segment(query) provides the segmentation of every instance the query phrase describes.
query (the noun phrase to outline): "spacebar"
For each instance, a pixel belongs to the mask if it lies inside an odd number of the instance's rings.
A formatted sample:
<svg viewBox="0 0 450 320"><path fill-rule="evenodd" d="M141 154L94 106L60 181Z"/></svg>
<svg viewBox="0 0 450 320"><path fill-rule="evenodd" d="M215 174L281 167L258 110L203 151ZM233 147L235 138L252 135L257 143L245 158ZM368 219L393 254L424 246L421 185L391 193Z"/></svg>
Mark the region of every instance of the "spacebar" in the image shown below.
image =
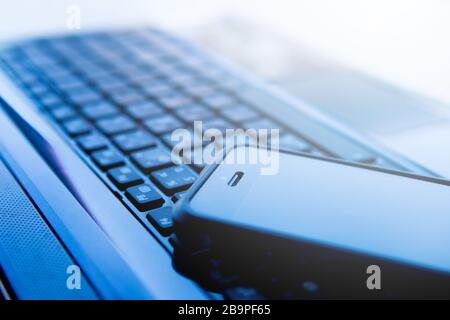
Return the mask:
<svg viewBox="0 0 450 320"><path fill-rule="evenodd" d="M280 116L274 111L281 108L283 111L279 120L306 137L327 151L334 156L344 159L356 161L362 161L375 157L375 155L365 148L353 142L348 138L342 135L336 131L323 125L282 99L270 93L253 87L245 86L239 90L238 95L245 101L259 107L270 115L276 119Z"/></svg>

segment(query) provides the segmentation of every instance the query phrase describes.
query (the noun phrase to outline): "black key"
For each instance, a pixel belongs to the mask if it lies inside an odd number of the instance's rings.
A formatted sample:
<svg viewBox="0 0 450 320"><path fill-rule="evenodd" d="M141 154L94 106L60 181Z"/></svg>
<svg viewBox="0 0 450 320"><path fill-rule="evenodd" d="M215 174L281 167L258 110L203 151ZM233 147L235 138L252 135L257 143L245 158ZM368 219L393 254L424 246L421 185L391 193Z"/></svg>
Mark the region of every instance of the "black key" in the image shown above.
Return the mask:
<svg viewBox="0 0 450 320"><path fill-rule="evenodd" d="M41 82L36 82L29 86L29 90L34 96L39 97L44 95L48 93L49 91L48 87Z"/></svg>
<svg viewBox="0 0 450 320"><path fill-rule="evenodd" d="M57 107L64 104L62 103L64 103L60 96L52 92L47 92L42 95L39 96L39 99L40 103L48 109L53 109L51 108Z"/></svg>
<svg viewBox="0 0 450 320"><path fill-rule="evenodd" d="M157 115L162 113L163 109L155 103L150 101L147 101L143 100L145 101L140 101L135 103L128 106L127 107L126 111L134 118L138 120L140 120L148 117Z"/></svg>
<svg viewBox="0 0 450 320"><path fill-rule="evenodd" d="M123 160L121 156L112 150L108 149L107 150L103 150L95 152L92 155L93 161L103 170L107 170L117 166L119 166L123 164Z"/></svg>
<svg viewBox="0 0 450 320"><path fill-rule="evenodd" d="M270 129L279 129L281 135L281 126L271 120L267 119L257 119L259 120L255 120L247 122L244 124L244 128L247 129L256 129L254 130L263 129L268 129L270 132Z"/></svg>
<svg viewBox="0 0 450 320"><path fill-rule="evenodd" d="M134 171L128 166L122 166L124 167L115 168L108 171L108 177L118 188L122 190L132 186L137 185L143 183L143 179Z"/></svg>
<svg viewBox="0 0 450 320"><path fill-rule="evenodd" d="M56 63L50 63L40 64L35 62L39 67L42 72L45 73L46 76L51 77L59 77L66 76L71 73L70 72L66 67Z"/></svg>
<svg viewBox="0 0 450 320"><path fill-rule="evenodd" d="M119 65L119 67L118 71L121 75L126 77L129 81L134 82L138 81L139 80L149 79L153 79L154 77L147 69L142 67L143 66L132 64L128 64L130 65Z"/></svg>
<svg viewBox="0 0 450 320"><path fill-rule="evenodd" d="M66 105L63 105L56 108L51 109L50 112L54 119L58 121L62 121L70 119L76 117L77 114L76 113L73 109L73 108Z"/></svg>
<svg viewBox="0 0 450 320"><path fill-rule="evenodd" d="M62 125L64 129L68 134L72 136L76 136L84 134L89 132L91 129L90 125L84 120L80 118L73 118L75 119L68 120L63 122Z"/></svg>
<svg viewBox="0 0 450 320"><path fill-rule="evenodd" d="M161 148L157 147L158 148L147 149L142 151L136 152L131 155L131 159L136 165L139 169L145 173L149 173L150 171L160 169L172 165L171 157L169 152Z"/></svg>
<svg viewBox="0 0 450 320"><path fill-rule="evenodd" d="M89 78L94 76L98 76L104 74L108 74L110 70L106 67L100 63L97 63L100 61L95 61L84 59L81 57L79 55L77 60L73 60L72 63L75 64L77 69L87 77Z"/></svg>
<svg viewBox="0 0 450 320"><path fill-rule="evenodd" d="M109 93L110 96L113 101L120 105L125 106L126 106L131 103L136 101L140 101L145 99L144 95L139 91L136 89L129 87L127 87L120 90L115 90Z"/></svg>
<svg viewBox="0 0 450 320"><path fill-rule="evenodd" d="M165 62L158 65L158 72L168 78L175 77L179 77L185 75L186 73L187 72L183 71L183 67L178 63L178 61L168 56L166 56Z"/></svg>
<svg viewBox="0 0 450 320"><path fill-rule="evenodd" d="M173 116L169 114L161 116L160 116L147 119L144 123L145 127L149 129L151 131L156 134L159 134L174 130L183 127L183 124L178 119Z"/></svg>
<svg viewBox="0 0 450 320"><path fill-rule="evenodd" d="M144 91L149 95L152 97L156 98L158 97L162 97L169 94L175 90L172 86L165 82L159 81L160 80L156 80L151 83L149 83L143 84L142 89Z"/></svg>
<svg viewBox="0 0 450 320"><path fill-rule="evenodd" d="M180 200L185 196L186 192L179 192L175 194L174 194L171 199L172 199L172 200L174 203Z"/></svg>
<svg viewBox="0 0 450 320"><path fill-rule="evenodd" d="M127 197L133 204L137 208L141 211L151 210L152 209L157 208L163 205L164 200L154 187L147 184L142 184L144 185L135 186L127 189L125 194Z"/></svg>
<svg viewBox="0 0 450 320"><path fill-rule="evenodd" d="M80 87L86 86L86 83L81 79L73 75L63 75L65 76L61 76L51 77L51 79L56 85L60 90L65 91L73 90Z"/></svg>
<svg viewBox="0 0 450 320"><path fill-rule="evenodd" d="M173 224L172 207L162 207L147 214L147 218L152 225L164 236L167 236L171 234L173 229Z"/></svg>
<svg viewBox="0 0 450 320"><path fill-rule="evenodd" d="M166 193L171 194L188 189L192 183L196 180L197 174L188 167L184 165L178 166L171 167L157 171L153 172L151 175L152 180Z"/></svg>
<svg viewBox="0 0 450 320"><path fill-rule="evenodd" d="M91 80L94 84L97 87L103 91L107 93L122 87L124 86L124 83L122 79L117 76L110 74L104 74L99 76L91 78Z"/></svg>
<svg viewBox="0 0 450 320"><path fill-rule="evenodd" d="M78 87L73 89L67 90L65 92L68 98L74 103L78 105L83 105L89 102L97 101L102 99L101 95L99 93L88 87Z"/></svg>
<svg viewBox="0 0 450 320"><path fill-rule="evenodd" d="M136 128L136 126L132 120L130 118L123 115L119 115L113 117L102 119L98 121L97 122L98 127L106 134L108 135L112 135L132 130Z"/></svg>
<svg viewBox="0 0 450 320"><path fill-rule="evenodd" d="M156 69L157 68L152 67L147 64L148 65L146 66L151 68L151 73L148 74L148 76L142 78L139 82L133 81L132 82L133 84L138 86L143 89L144 92L146 90L143 88L154 86L158 84L166 83L166 82L158 78L160 75Z"/></svg>
<svg viewBox="0 0 450 320"><path fill-rule="evenodd" d="M18 75L20 79L20 80L24 85L29 86L34 83L40 80L33 70L33 72L31 72L27 71L29 72L24 72Z"/></svg>
<svg viewBox="0 0 450 320"><path fill-rule="evenodd" d="M223 109L235 105L236 103L235 99L225 94L219 94L221 93L205 97L202 100L206 105L214 109Z"/></svg>
<svg viewBox="0 0 450 320"><path fill-rule="evenodd" d="M113 141L122 152L127 153L133 152L142 149L149 147L155 146L156 142L155 138L149 134L141 130L137 130L139 131L134 131L121 134L114 136Z"/></svg>
<svg viewBox="0 0 450 320"><path fill-rule="evenodd" d="M185 89L199 85L202 85L206 82L193 74L177 74L179 75L172 76L170 77L170 81L178 86L183 87L181 88Z"/></svg>
<svg viewBox="0 0 450 320"><path fill-rule="evenodd" d="M188 96L181 93L175 92L165 96L159 98L159 102L164 106L170 109L174 109L179 108L190 105L193 101L191 97Z"/></svg>
<svg viewBox="0 0 450 320"><path fill-rule="evenodd" d="M215 87L210 84L206 83L202 84L198 84L190 85L183 86L183 90L188 93L194 96L199 97L203 97L211 95L216 91Z"/></svg>
<svg viewBox="0 0 450 320"><path fill-rule="evenodd" d="M251 120L258 117L258 113L249 107L244 105L240 105L232 108L228 108L222 111L222 115L223 114L229 119L235 122L239 122Z"/></svg>
<svg viewBox="0 0 450 320"><path fill-rule="evenodd" d="M114 115L118 113L118 111L116 107L109 103L105 101L98 101L98 102L86 105L87 106L82 107L81 112L88 118L92 120L94 120Z"/></svg>
<svg viewBox="0 0 450 320"><path fill-rule="evenodd" d="M156 75L153 73L148 72L150 71L145 70L141 70L141 72L137 73L135 73L137 72L125 74L130 82L138 85L146 81L150 81L154 80Z"/></svg>
<svg viewBox="0 0 450 320"><path fill-rule="evenodd" d="M94 133L91 134L85 135L77 139L78 144L83 150L84 151L89 153L95 151L99 150L107 146L105 140L98 135Z"/></svg>
<svg viewBox="0 0 450 320"><path fill-rule="evenodd" d="M215 118L213 119L204 121L202 124L202 130L205 131L212 128L220 130L224 135L227 129L234 129L235 125L232 124L226 120L222 118Z"/></svg>
<svg viewBox="0 0 450 320"><path fill-rule="evenodd" d="M210 118L215 115L214 114L211 110L204 106L199 104L196 104L185 107L176 110L176 114L185 121L189 123L194 121L197 120L203 120L209 118Z"/></svg>

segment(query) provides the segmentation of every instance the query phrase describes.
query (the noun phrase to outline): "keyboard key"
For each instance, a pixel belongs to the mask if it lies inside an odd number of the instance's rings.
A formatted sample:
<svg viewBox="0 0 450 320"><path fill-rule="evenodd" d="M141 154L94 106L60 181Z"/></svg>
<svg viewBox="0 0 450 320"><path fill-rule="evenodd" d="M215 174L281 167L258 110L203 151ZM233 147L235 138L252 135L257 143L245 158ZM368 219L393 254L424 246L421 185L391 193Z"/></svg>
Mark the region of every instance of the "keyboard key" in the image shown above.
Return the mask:
<svg viewBox="0 0 450 320"><path fill-rule="evenodd" d="M136 71L129 72L125 75L128 79L130 83L138 85L143 82L147 81L151 81L155 79L156 77L157 76L153 73L147 70L142 70L139 72L134 72Z"/></svg>
<svg viewBox="0 0 450 320"><path fill-rule="evenodd" d="M195 86L198 84L200 85L204 84L204 80L201 79L193 74L189 74L186 73L182 74L178 74L170 77L170 81L176 85L184 89Z"/></svg>
<svg viewBox="0 0 450 320"><path fill-rule="evenodd" d="M112 92L112 91L122 87L124 86L124 81L117 76L112 74L104 74L96 77L92 77L91 80L94 84L95 86L101 90L106 93Z"/></svg>
<svg viewBox="0 0 450 320"><path fill-rule="evenodd" d="M154 210L148 214L147 213L147 218L152 225L164 236L167 236L171 234L173 229L173 222L172 207L164 207Z"/></svg>
<svg viewBox="0 0 450 320"><path fill-rule="evenodd" d="M130 87L126 87L119 90L116 90L109 92L110 98L116 103L122 106L126 106L131 103L138 101L141 101L145 99L145 96L138 90Z"/></svg>
<svg viewBox="0 0 450 320"><path fill-rule="evenodd" d="M71 101L75 104L79 105L83 105L89 102L98 101L98 100L102 100L102 96L99 93L88 87L76 87L78 88L70 89L65 91L66 95L69 99Z"/></svg>
<svg viewBox="0 0 450 320"><path fill-rule="evenodd" d="M117 135L113 137L113 141L121 151L125 153L130 153L142 149L154 146L156 143L156 139L148 133L141 130L138 130Z"/></svg>
<svg viewBox="0 0 450 320"><path fill-rule="evenodd" d="M91 130L91 128L89 124L84 120L80 118L73 118L75 119L68 120L63 122L62 125L65 131L70 135L74 137L77 136L87 133Z"/></svg>
<svg viewBox="0 0 450 320"><path fill-rule="evenodd" d="M123 164L123 160L121 156L112 150L108 149L105 150L97 151L92 154L92 158L95 163L99 167L103 170L107 170L121 165Z"/></svg>
<svg viewBox="0 0 450 320"><path fill-rule="evenodd" d="M270 132L270 129L279 129L281 135L281 126L271 120L267 119L257 119L259 120L250 121L245 123L244 126L245 129L253 129L257 130L262 129L268 129Z"/></svg>
<svg viewBox="0 0 450 320"><path fill-rule="evenodd" d="M183 86L183 90L187 93L196 97L203 97L211 95L215 93L216 91L215 87L209 83L203 83L205 84L198 83L200 84L188 85L190 84Z"/></svg>
<svg viewBox="0 0 450 320"><path fill-rule="evenodd" d="M84 59L82 57L78 57L78 59L72 61L72 63L76 65L77 70L82 73L85 77L89 78L94 76L98 76L103 74L107 74L111 71L105 64L98 61L96 61Z"/></svg>
<svg viewBox="0 0 450 320"><path fill-rule="evenodd" d="M186 192L179 192L175 194L174 194L171 199L172 199L172 200L174 203L180 200L185 196Z"/></svg>
<svg viewBox="0 0 450 320"><path fill-rule="evenodd" d="M228 108L222 111L222 112L226 117L232 121L237 122L241 122L251 120L258 117L258 113L249 107L244 105L240 105L232 108Z"/></svg>
<svg viewBox="0 0 450 320"><path fill-rule="evenodd" d="M77 139L78 144L83 150L84 151L89 153L95 151L99 150L107 146L105 140L98 135L94 133L92 134L84 135Z"/></svg>
<svg viewBox="0 0 450 320"><path fill-rule="evenodd" d="M157 100L165 107L170 109L174 109L179 108L190 105L193 101L192 98L186 95L180 93L174 92L174 93L162 97Z"/></svg>
<svg viewBox="0 0 450 320"><path fill-rule="evenodd" d="M112 135L132 130L136 128L136 126L133 121L129 118L123 115L120 115L112 117L103 119L97 121L97 125L104 133L108 135Z"/></svg>
<svg viewBox="0 0 450 320"><path fill-rule="evenodd" d="M155 188L147 184L131 187L127 189L125 194L129 200L133 203L133 205L141 211L151 210L159 207L163 205L164 200L161 196L156 190Z"/></svg>
<svg viewBox="0 0 450 320"><path fill-rule="evenodd" d="M145 68L140 65L137 65L132 63L130 64L122 64L117 67L119 67L118 71L121 75L125 77L131 82L135 82L139 80L152 79L153 79L152 73L147 70L147 68Z"/></svg>
<svg viewBox="0 0 450 320"><path fill-rule="evenodd" d="M58 122L70 119L76 117L77 114L76 113L71 106L63 105L62 106L55 108L51 109L50 112L50 113L57 122L58 120Z"/></svg>
<svg viewBox="0 0 450 320"><path fill-rule="evenodd" d="M196 180L197 174L188 167L184 165L178 166L171 167L157 171L153 172L151 175L152 180L167 194L171 194L188 189L192 183Z"/></svg>
<svg viewBox="0 0 450 320"><path fill-rule="evenodd" d="M52 109L59 106L64 104L62 98L53 92L47 92L38 97L40 103L48 109Z"/></svg>
<svg viewBox="0 0 450 320"><path fill-rule="evenodd" d="M92 120L103 118L114 115L118 113L118 109L116 107L109 103L105 101L99 101L92 104L88 104L88 105L81 108L81 112L88 118Z"/></svg>
<svg viewBox="0 0 450 320"><path fill-rule="evenodd" d="M41 82L38 82L31 84L28 88L31 93L35 96L39 98L39 97L44 95L48 93L49 91L49 89L47 85L45 85Z"/></svg>
<svg viewBox="0 0 450 320"><path fill-rule="evenodd" d="M208 118L210 118L214 116L214 114L211 110L204 106L199 104L196 104L188 106L176 110L176 113L180 118L189 123L191 123L196 120L204 120Z"/></svg>
<svg viewBox="0 0 450 320"><path fill-rule="evenodd" d="M221 93L205 97L202 100L206 105L214 109L223 109L229 107L230 107L236 104L236 101L231 97L225 94L219 94Z"/></svg>
<svg viewBox="0 0 450 320"><path fill-rule="evenodd" d="M137 185L143 183L143 179L134 171L128 166L122 166L124 167L115 168L108 171L108 177L118 188L122 190L132 186Z"/></svg>
<svg viewBox="0 0 450 320"><path fill-rule="evenodd" d="M59 76L52 76L51 79L60 90L65 91L73 90L77 88L86 86L86 83L81 79L76 76L72 75L65 75L61 76L57 75Z"/></svg>
<svg viewBox="0 0 450 320"><path fill-rule="evenodd" d="M137 120L142 120L142 119L161 114L163 111L162 107L159 106L155 103L151 101L145 100L143 101L139 101L131 104L127 106L126 110L130 115L131 116Z"/></svg>
<svg viewBox="0 0 450 320"><path fill-rule="evenodd" d="M169 114L161 116L160 116L147 119L144 123L144 126L151 131L156 134L160 134L177 129L183 127L183 124L178 119L173 116Z"/></svg>
<svg viewBox="0 0 450 320"><path fill-rule="evenodd" d="M150 171L160 169L172 165L171 157L170 153L166 150L159 147L148 149L131 154L131 159L141 171L145 173L149 173Z"/></svg>
<svg viewBox="0 0 450 320"><path fill-rule="evenodd" d="M141 86L142 90L149 95L154 98L162 97L171 93L175 90L173 87L166 82L158 80L154 80L156 81L152 81L152 83L146 83Z"/></svg>
<svg viewBox="0 0 450 320"><path fill-rule="evenodd" d="M209 129L217 129L221 131L223 135L224 134L226 133L226 129L234 129L236 126L232 124L228 121L222 118L215 118L213 119L204 121L202 124L202 128L203 132Z"/></svg>

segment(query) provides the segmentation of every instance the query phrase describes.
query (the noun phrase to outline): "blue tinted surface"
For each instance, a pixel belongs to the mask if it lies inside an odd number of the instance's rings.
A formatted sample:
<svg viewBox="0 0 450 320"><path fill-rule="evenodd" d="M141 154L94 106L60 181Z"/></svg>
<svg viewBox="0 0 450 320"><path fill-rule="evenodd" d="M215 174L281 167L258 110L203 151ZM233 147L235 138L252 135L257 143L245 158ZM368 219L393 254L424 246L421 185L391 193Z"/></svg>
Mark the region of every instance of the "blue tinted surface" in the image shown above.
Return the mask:
<svg viewBox="0 0 450 320"><path fill-rule="evenodd" d="M279 171L276 175L260 175L259 165L238 165L224 164L219 166L192 201L192 207L201 216L249 227L266 230L329 245L367 253L446 271L450 271L450 254L448 247L450 240L450 187L429 182L307 158L281 153ZM244 171L245 175L237 186L232 188L227 185L228 180L236 170Z"/></svg>

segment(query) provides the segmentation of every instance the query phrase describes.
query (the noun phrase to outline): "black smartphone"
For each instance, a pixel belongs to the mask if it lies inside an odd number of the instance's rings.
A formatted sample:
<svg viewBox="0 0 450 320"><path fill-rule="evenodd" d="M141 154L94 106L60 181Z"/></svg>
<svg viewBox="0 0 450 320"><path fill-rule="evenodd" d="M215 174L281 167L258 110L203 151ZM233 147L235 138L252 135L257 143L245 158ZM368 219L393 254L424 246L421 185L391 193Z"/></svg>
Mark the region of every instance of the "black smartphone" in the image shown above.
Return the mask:
<svg viewBox="0 0 450 320"><path fill-rule="evenodd" d="M263 272L258 279L256 270L266 264L270 265L271 274L281 279L281 283L292 285L306 296L332 298L450 298L450 181L421 176L305 154L263 149L253 146L239 146L228 151L217 163L210 166L175 209L175 231L177 242L186 248L201 246L219 255L233 271L246 270L249 281L254 284L265 281Z"/></svg>

